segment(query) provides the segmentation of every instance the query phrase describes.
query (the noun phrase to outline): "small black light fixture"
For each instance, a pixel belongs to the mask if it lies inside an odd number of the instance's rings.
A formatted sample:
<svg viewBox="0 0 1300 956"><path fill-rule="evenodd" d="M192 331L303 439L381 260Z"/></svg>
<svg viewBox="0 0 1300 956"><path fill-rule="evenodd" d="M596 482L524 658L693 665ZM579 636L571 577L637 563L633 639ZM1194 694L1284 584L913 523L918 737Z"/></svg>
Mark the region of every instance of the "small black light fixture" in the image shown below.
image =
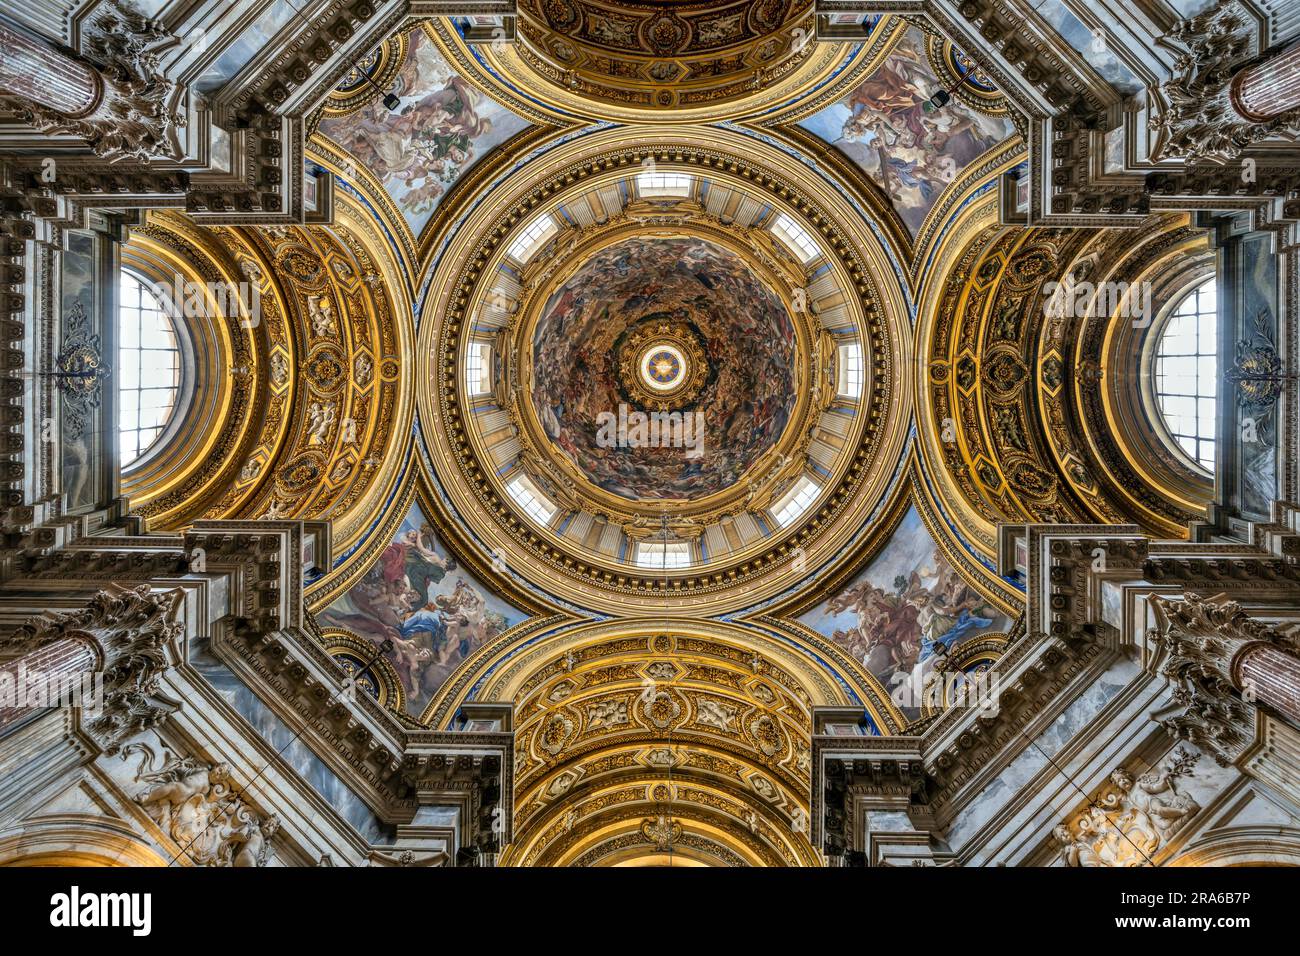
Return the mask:
<svg viewBox="0 0 1300 956"><path fill-rule="evenodd" d="M400 105L400 99L396 94L389 92L384 95L382 100L386 108L391 111L395 111Z"/></svg>
<svg viewBox="0 0 1300 956"><path fill-rule="evenodd" d="M971 68L961 75L953 86L947 89L938 89L922 106L923 112L932 113L942 109L952 100L952 93L961 88L972 76L980 66L980 62L973 57L968 57L972 64Z"/></svg>
<svg viewBox="0 0 1300 956"><path fill-rule="evenodd" d="M947 90L941 89L933 94L923 106L923 111L928 113L938 111L948 104L951 100L951 95Z"/></svg>

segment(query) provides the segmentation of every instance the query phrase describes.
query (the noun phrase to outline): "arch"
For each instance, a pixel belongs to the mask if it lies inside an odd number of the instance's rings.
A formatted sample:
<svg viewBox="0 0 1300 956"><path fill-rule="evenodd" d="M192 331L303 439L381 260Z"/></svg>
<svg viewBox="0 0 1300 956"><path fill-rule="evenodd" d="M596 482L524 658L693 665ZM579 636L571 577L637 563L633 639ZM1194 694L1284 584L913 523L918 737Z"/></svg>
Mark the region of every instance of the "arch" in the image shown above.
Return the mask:
<svg viewBox="0 0 1300 956"><path fill-rule="evenodd" d="M168 865L169 861L125 823L107 818L76 814L61 814L24 822L20 827L0 831L0 866L99 866L108 867L141 866L159 867Z"/></svg>
<svg viewBox="0 0 1300 956"><path fill-rule="evenodd" d="M585 631L584 639L559 646L553 643L489 688L497 699L513 699L516 717L514 840L504 861L513 865L593 865L682 849L697 859L720 865L818 865L819 859L807 839L812 694L802 681L811 675L790 670L791 656L774 659L737 640L721 640L716 631L623 622L623 626Z"/></svg>
<svg viewBox="0 0 1300 956"><path fill-rule="evenodd" d="M1240 866L1300 866L1300 829L1271 826L1244 826L1212 830L1206 836L1187 847L1166 865L1175 867Z"/></svg>

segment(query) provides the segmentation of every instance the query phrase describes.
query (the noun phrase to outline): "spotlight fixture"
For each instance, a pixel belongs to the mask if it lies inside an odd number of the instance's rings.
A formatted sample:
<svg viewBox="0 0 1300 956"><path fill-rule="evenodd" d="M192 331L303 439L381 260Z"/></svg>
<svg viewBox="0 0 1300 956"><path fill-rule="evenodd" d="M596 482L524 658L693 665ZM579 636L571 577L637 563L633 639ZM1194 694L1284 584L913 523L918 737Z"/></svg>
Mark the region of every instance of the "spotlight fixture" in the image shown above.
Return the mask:
<svg viewBox="0 0 1300 956"><path fill-rule="evenodd" d="M923 111L928 113L937 111L942 108L950 102L951 96L947 90L940 89L931 96L923 105Z"/></svg>
<svg viewBox="0 0 1300 956"><path fill-rule="evenodd" d="M948 89L938 89L922 106L923 112L930 113L940 110L950 102L952 98L951 94L965 84L979 65L979 61L971 58L973 66L967 73L963 74L953 86Z"/></svg>
<svg viewBox="0 0 1300 956"><path fill-rule="evenodd" d="M389 92L384 95L382 100L386 108L391 111L396 110L400 105L400 99L396 94Z"/></svg>

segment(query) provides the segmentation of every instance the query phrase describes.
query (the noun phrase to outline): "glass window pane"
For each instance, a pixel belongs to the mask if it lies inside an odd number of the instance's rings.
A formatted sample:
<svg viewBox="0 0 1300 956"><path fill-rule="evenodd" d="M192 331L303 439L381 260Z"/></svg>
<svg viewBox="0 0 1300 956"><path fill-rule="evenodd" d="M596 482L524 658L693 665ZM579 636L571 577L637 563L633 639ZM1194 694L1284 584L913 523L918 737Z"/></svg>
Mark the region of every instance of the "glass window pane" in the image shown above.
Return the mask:
<svg viewBox="0 0 1300 956"><path fill-rule="evenodd" d="M176 329L154 289L124 270L121 274L118 335L119 343L116 381L118 389L121 464L125 466L137 459L161 436L172 417L179 389L181 361Z"/></svg>
<svg viewBox="0 0 1300 956"><path fill-rule="evenodd" d="M1154 373L1157 402L1167 429L1187 455L1208 469L1213 469L1218 374L1216 295L1214 279L1209 279L1186 295L1177 305L1166 322L1157 343Z"/></svg>

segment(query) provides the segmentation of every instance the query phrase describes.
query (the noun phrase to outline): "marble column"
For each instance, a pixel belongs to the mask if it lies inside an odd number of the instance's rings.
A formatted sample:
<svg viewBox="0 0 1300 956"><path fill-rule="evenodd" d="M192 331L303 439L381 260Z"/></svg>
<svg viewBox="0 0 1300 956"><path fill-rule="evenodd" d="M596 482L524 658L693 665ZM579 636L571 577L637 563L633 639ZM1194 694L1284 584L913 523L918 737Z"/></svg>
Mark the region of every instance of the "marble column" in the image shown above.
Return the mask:
<svg viewBox="0 0 1300 956"><path fill-rule="evenodd" d="M96 155L112 163L126 158L147 164L155 159L180 159L184 152L179 136L187 117L187 97L177 89L161 67L162 52L173 41L155 21L124 14L120 6L114 6L84 26L82 44L84 58L0 24L0 102L38 132L82 139Z"/></svg>
<svg viewBox="0 0 1300 956"><path fill-rule="evenodd" d="M0 95L11 96L28 101L73 119L90 114L94 110L103 94L103 81L95 69L62 53L43 43L0 24Z"/></svg>
<svg viewBox="0 0 1300 956"><path fill-rule="evenodd" d="M1253 122L1266 122L1300 109L1300 42L1275 56L1240 71L1233 79L1231 88L1233 105L1242 116Z"/></svg>
<svg viewBox="0 0 1300 956"><path fill-rule="evenodd" d="M1169 679L1174 688L1173 699L1186 709L1161 721L1177 738L1189 740L1214 754L1216 761L1225 767L1240 758L1256 738L1258 706L1275 715L1282 721L1300 730L1300 655L1282 630L1252 617L1245 609L1222 594L1207 598L1190 592L1181 598L1152 597L1149 602L1158 626L1149 633L1161 673Z"/></svg>
<svg viewBox="0 0 1300 956"><path fill-rule="evenodd" d="M1248 644L1235 655L1230 668L1232 683L1245 694L1273 709L1300 729L1300 659L1287 647L1261 642Z"/></svg>
<svg viewBox="0 0 1300 956"><path fill-rule="evenodd" d="M179 642L185 627L175 619L181 592L153 592L147 583L130 589L112 584L89 599L84 606L64 611L46 611L0 637L0 654L14 655L0 667L0 676L16 680L21 669L30 675L37 671L51 685L55 678L99 673L89 689L103 701L85 709L79 728L109 754L117 753L125 741L142 731L160 724L181 705L165 694L162 683L164 673L179 656ZM25 687L17 687L15 706L0 711L0 732L32 711L23 698Z"/></svg>
<svg viewBox="0 0 1300 956"><path fill-rule="evenodd" d="M5 701L11 694L0 694L0 734L42 705L51 706L58 703L61 689L74 683L76 687L90 687L82 679L98 670L100 662L93 638L89 635L73 634L40 646L0 665L0 686L7 685L12 688L12 702ZM41 702L33 708L33 699Z"/></svg>

